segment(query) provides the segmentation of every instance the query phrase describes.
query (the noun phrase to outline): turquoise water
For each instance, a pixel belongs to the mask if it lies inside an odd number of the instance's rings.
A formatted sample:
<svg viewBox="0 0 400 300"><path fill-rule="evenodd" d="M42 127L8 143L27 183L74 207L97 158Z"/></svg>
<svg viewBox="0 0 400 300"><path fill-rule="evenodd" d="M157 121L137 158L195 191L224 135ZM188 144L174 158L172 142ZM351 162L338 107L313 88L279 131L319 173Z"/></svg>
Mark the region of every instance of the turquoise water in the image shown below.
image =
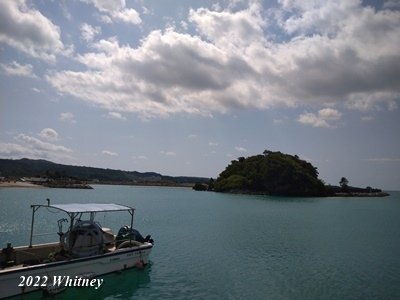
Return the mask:
<svg viewBox="0 0 400 300"><path fill-rule="evenodd" d="M182 188L111 186L96 185L94 190L40 189L22 189L6 188L0 189L0 246L4 247L8 240L15 245L28 244L31 218L30 204L46 203L45 199L50 198L52 203L85 202L119 203L136 207L135 225L143 235L152 234L155 241L150 264L145 270L133 270L104 276L105 285L99 290L70 288L55 298L60 299L70 299L77 297L92 299L298 299L400 299L400 192L393 192L389 198L293 198L235 195L200 192ZM36 233L57 232L56 220L65 216L44 210L37 215ZM100 214L96 218L105 226L110 227L116 232L121 226L129 223L131 217L126 213ZM57 235L35 237L35 243L55 240ZM41 293L34 293L21 298L26 299L41 299Z"/></svg>

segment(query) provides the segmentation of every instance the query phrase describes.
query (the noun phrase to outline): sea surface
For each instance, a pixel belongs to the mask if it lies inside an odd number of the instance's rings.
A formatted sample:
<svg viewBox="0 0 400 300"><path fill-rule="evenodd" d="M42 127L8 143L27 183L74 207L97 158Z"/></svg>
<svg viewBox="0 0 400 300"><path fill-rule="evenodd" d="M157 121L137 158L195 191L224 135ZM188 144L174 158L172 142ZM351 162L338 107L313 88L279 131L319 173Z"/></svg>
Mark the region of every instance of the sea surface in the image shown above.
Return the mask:
<svg viewBox="0 0 400 300"><path fill-rule="evenodd" d="M208 192L196 192L186 188L119 186L96 185L93 190L15 188L0 188L0 247L5 247L7 242L12 242L13 246L28 244L31 220L31 204L45 204L48 197L52 203L115 203L128 205L136 207L134 225L144 235L151 234L155 241L150 264L143 270L132 269L121 273L104 276L104 283L101 290L70 288L54 298L59 299L196 299L353 299L400 299L400 192L391 192L391 196L383 198L294 198L223 194ZM35 233L53 233L34 237L34 243L57 240L57 220L66 216L49 209L42 209L36 214ZM103 226L112 228L115 233L123 225L129 225L130 219L128 212L97 214L97 219ZM36 292L15 299L42 299L41 292Z"/></svg>

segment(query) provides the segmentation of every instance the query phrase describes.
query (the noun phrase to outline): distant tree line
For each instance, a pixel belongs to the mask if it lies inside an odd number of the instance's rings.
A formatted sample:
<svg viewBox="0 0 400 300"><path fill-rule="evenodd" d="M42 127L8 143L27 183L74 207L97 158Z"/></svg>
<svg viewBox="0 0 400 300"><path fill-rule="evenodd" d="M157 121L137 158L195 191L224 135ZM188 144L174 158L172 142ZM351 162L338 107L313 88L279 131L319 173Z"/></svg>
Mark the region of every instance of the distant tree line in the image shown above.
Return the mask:
<svg viewBox="0 0 400 300"><path fill-rule="evenodd" d="M44 177L57 179L64 178L68 178L85 181L90 181L97 180L100 182L119 182L148 181L173 182L181 184L198 182L203 183L207 183L209 178L178 176L180 177L167 176L154 172L144 172L117 170L82 166L75 166L59 164L44 160L20 159L15 160L11 159L0 159L0 172L4 177L17 179L20 177Z"/></svg>

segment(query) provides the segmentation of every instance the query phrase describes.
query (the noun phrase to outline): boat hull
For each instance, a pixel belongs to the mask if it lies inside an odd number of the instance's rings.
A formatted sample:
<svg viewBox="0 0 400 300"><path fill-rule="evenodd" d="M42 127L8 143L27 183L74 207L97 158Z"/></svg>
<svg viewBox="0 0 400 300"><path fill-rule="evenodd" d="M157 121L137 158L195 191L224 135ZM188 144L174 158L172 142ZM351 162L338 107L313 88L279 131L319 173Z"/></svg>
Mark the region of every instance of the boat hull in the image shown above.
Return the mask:
<svg viewBox="0 0 400 300"><path fill-rule="evenodd" d="M55 276L69 276L73 278L77 275L91 272L96 276L132 268L141 263L147 264L150 253L153 247L151 243L146 243L142 245L129 248L119 249L105 254L69 260L23 267L14 267L0 271L0 299L34 291L40 289L43 280L37 281L34 279L28 287L25 281L23 286L19 286L23 279L22 275L26 278L30 277L43 279L48 278L47 284L52 284Z"/></svg>

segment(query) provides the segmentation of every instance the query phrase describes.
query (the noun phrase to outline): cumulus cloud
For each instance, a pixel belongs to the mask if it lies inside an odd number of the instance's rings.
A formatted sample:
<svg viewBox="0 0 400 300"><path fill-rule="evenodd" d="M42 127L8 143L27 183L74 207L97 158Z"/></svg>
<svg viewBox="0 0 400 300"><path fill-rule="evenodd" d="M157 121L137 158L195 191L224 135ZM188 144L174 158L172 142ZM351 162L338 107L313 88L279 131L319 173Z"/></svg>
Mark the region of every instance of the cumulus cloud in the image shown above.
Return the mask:
<svg viewBox="0 0 400 300"><path fill-rule="evenodd" d="M72 152L72 150L60 145L51 144L51 143L44 142L34 137L26 135L27 134L19 134L16 138L16 140L36 150L47 152L56 152L63 153L67 154Z"/></svg>
<svg viewBox="0 0 400 300"><path fill-rule="evenodd" d="M4 73L10 76L20 76L24 77L37 78L37 77L33 72L33 66L30 64L26 64L24 65L19 63L15 61L11 62L13 63L7 64L0 64L0 68L2 69Z"/></svg>
<svg viewBox="0 0 400 300"><path fill-rule="evenodd" d="M81 39L87 42L89 42L93 41L94 37L97 35L101 34L101 28L98 26L91 26L90 24L84 23L83 23L80 28L81 32Z"/></svg>
<svg viewBox="0 0 400 300"><path fill-rule="evenodd" d="M110 13L114 20L115 19L122 22L135 24L139 24L141 23L141 19L139 14L135 9L131 9L125 8L126 9Z"/></svg>
<svg viewBox="0 0 400 300"><path fill-rule="evenodd" d="M36 154L34 150L29 148L30 147L25 147L19 144L11 143L0 143L0 155L4 158L16 158L31 157L35 157L35 153Z"/></svg>
<svg viewBox="0 0 400 300"><path fill-rule="evenodd" d="M14 1L0 1L0 41L29 55L35 57L50 61L54 61L57 54L67 54L71 52L71 49L67 49L62 42L60 36L60 28L54 24L37 10L27 5L26 0L16 0Z"/></svg>
<svg viewBox="0 0 400 300"><path fill-rule="evenodd" d="M233 13L229 11L211 11L205 8L200 8L196 10L190 10L189 15L189 21L195 24L198 31L209 40L213 42L218 46L223 48L230 47L244 47L258 42L261 36L263 38L263 26L265 23L261 16L261 5L255 2L252 2L247 9Z"/></svg>
<svg viewBox="0 0 400 300"><path fill-rule="evenodd" d="M247 91L251 92L252 88L239 81L237 86L233 87L230 81L245 76L246 71L251 69L238 57L230 57L214 46L196 37L167 30L166 32L154 31L144 40L141 47L137 49L119 45L117 39L102 40L94 45L98 52L93 52L80 56L79 60L88 67L86 72L69 71L55 72L45 77L58 90L112 111L123 111L138 112L144 116L165 115L178 112L195 113L206 115L215 110L224 111L231 105L242 106L240 99L248 100L240 95Z"/></svg>
<svg viewBox="0 0 400 300"><path fill-rule="evenodd" d="M102 154L110 156L117 156L119 155L115 152L107 150L103 150L102 153Z"/></svg>
<svg viewBox="0 0 400 300"><path fill-rule="evenodd" d="M337 121L341 118L342 114L342 113L335 109L329 108L325 108L320 110L319 110L317 114L307 112L299 116L298 121L299 122L306 125L310 125L314 127L323 127L328 128L333 126L330 122Z"/></svg>
<svg viewBox="0 0 400 300"><path fill-rule="evenodd" d="M126 120L126 119L121 113L117 112L109 112L107 116L107 118L116 119L122 120Z"/></svg>
<svg viewBox="0 0 400 300"><path fill-rule="evenodd" d="M57 141L59 136L57 132L54 129L50 128L45 128L37 135L43 139L49 141Z"/></svg>
<svg viewBox="0 0 400 300"><path fill-rule="evenodd" d="M62 113L61 113L59 118L61 121L73 123L77 123L77 120L76 122L75 117L73 113L69 112L64 112Z"/></svg>
<svg viewBox="0 0 400 300"><path fill-rule="evenodd" d="M8 158L21 158L26 157L36 159L47 159L58 162L73 161L73 157L71 156L73 152L72 150L66 147L48 142L43 141L35 137L24 134L22 133L14 137L17 143L0 143L0 156ZM41 136L43 131L38 135Z"/></svg>
<svg viewBox="0 0 400 300"><path fill-rule="evenodd" d="M272 13L264 11L258 1L252 1L242 9L221 9L215 11L205 8L189 11L188 20L199 34L178 33L173 28L151 31L136 48L120 44L117 38L104 39L93 44L93 50L76 57L86 70L80 71L65 70L49 73L46 78L57 90L114 112L135 112L145 117L170 115L176 113L189 113L209 116L216 112L226 112L233 109L248 108L264 109L276 106L298 107L303 106L325 107L336 103L343 103L350 109L368 110L383 106L395 107L400 95L400 55L398 49L400 42L400 11L386 9L378 10L361 5L359 1L306 1L282 0ZM107 12L124 9L126 3L90 0L101 11ZM303 116L302 121L314 119L313 123L328 124L329 119L321 119L320 113ZM266 19L265 14L277 21L273 28ZM282 30L280 39L274 38L273 30Z"/></svg>
<svg viewBox="0 0 400 300"><path fill-rule="evenodd" d="M140 24L141 22L140 14L136 10L131 8L127 8L125 0L81 0L84 2L94 5L99 12L103 14L100 18L106 23L112 23L114 19L116 21L134 24Z"/></svg>
<svg viewBox="0 0 400 300"><path fill-rule="evenodd" d="M281 14L280 22L283 29L290 34L295 33L302 33L304 34L317 32L318 33L334 33L338 31L340 26L343 25L341 21L347 18L350 10L350 14L358 9L359 5L359 1L355 0L341 1L328 1L324 2L314 1L303 1L281 0L282 10L278 12Z"/></svg>

